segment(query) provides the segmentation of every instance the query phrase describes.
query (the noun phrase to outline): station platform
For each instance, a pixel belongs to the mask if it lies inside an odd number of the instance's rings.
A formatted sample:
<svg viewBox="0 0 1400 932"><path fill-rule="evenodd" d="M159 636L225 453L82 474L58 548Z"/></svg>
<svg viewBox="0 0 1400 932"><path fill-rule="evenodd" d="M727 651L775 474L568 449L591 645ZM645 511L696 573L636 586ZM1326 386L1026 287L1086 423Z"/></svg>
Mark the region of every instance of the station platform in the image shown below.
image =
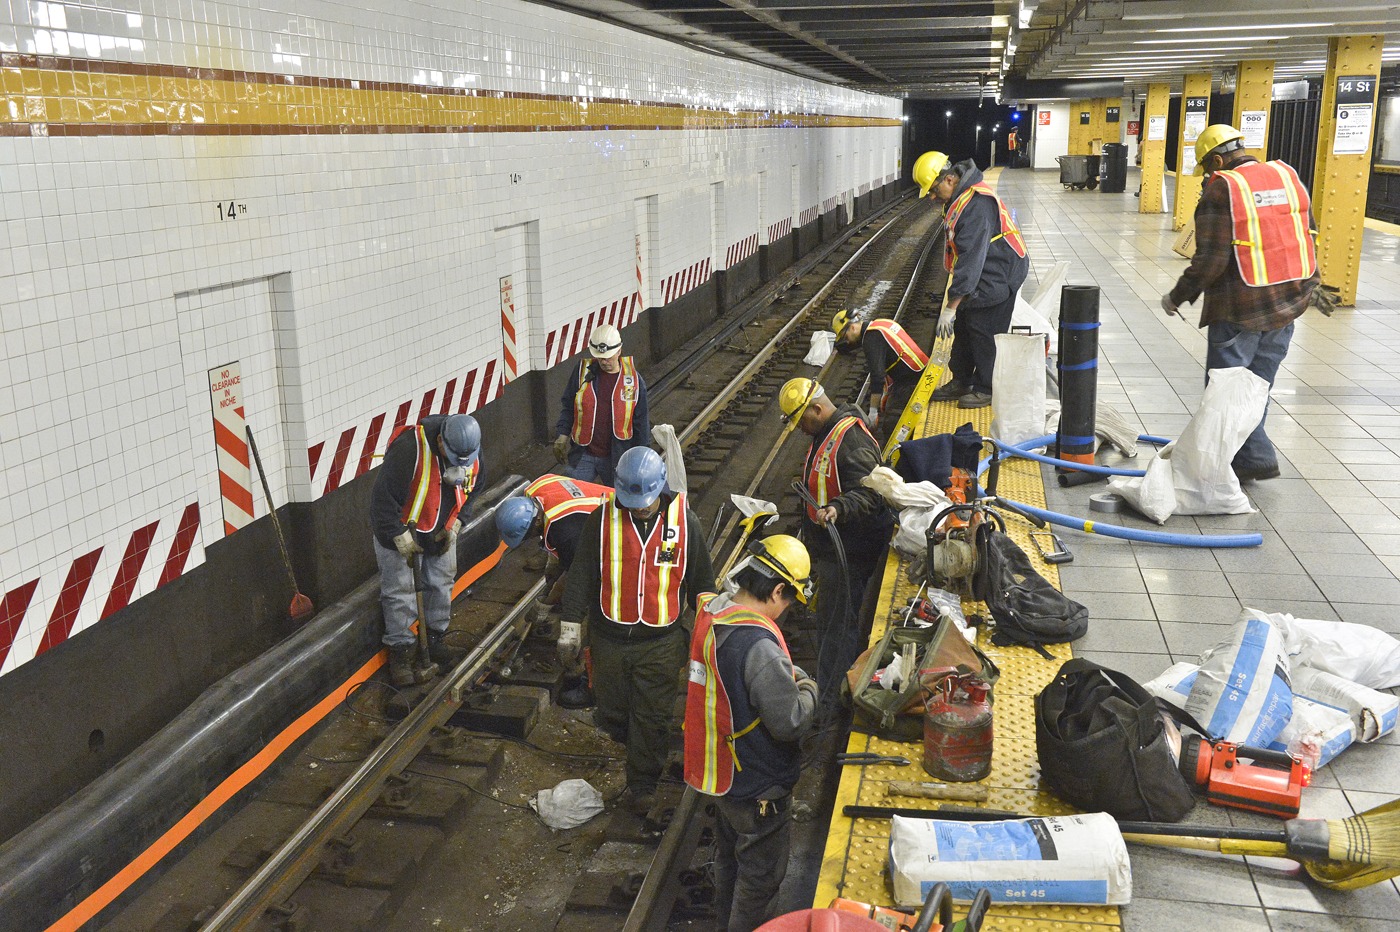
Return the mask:
<svg viewBox="0 0 1400 932"><path fill-rule="evenodd" d="M1131 512L1092 514L1094 521L1186 533L1261 532L1263 546L1243 549L1195 549L1125 541L1059 529L1075 558L1057 569L1039 562L1021 521L1007 521L1043 574L1090 610L1089 630L1071 652L1144 681L1219 641L1244 608L1368 624L1400 637L1400 260L1400 234L1366 229L1357 304L1328 318L1311 310L1298 321L1292 345L1272 391L1267 425L1280 456L1281 478L1243 486L1257 513L1235 516L1170 518L1163 528ZM998 192L1017 217L1033 259L1030 286L1061 259L1070 261L1067 283L1096 285L1102 290L1098 395L1146 433L1175 437L1202 399L1206 334L1193 325L1200 305L1184 308L1187 320L1165 317L1158 304L1187 263L1172 252L1171 214L1137 214L1135 171L1124 195L1064 190L1053 172L1005 171L998 178ZM998 906L987 916L986 930L1090 929L1157 930L1203 924L1232 930L1393 930L1400 913L1400 891L1393 880L1345 893L1312 885L1292 861L1132 847L1133 901L1126 907ZM920 747L853 734L847 750L895 752L917 761L913 767L847 767L842 779L814 905L826 906L835 895L888 906L888 821L844 819L840 806L850 803L932 808L933 803L886 796L885 780L921 780ZM1040 814L1071 811L1038 785L1032 700L1072 649L1062 644L1051 662L1024 648L999 648L978 640L1003 671L996 688L995 747L987 807ZM1400 737L1393 733L1370 745L1354 745L1316 773L1303 795L1302 817L1344 818L1400 796ZM1048 468L1020 461L1004 466L1000 488L1010 497L1072 515L1091 515L1087 500L1103 483L1062 490ZM873 641L912 592L898 557L890 556L876 613ZM984 435L990 430L990 409L969 412L935 402L926 416L925 433L947 432L970 420ZM1200 803L1183 821L1252 827L1278 826L1278 819ZM1140 446L1138 467L1152 456L1151 447Z"/></svg>

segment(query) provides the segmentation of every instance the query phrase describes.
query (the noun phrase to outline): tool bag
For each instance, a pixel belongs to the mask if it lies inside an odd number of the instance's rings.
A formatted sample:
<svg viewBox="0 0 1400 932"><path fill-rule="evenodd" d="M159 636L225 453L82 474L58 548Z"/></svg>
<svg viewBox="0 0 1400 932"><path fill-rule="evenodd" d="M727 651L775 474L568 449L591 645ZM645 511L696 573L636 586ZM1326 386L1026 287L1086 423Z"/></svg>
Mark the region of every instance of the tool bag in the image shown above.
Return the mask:
<svg viewBox="0 0 1400 932"><path fill-rule="evenodd" d="M991 637L992 643L1001 646L1016 644L1031 647L1047 659L1054 659L1043 645L1069 642L1078 638L1087 632L1088 612L1086 607L1062 594L1033 568L1025 552L1003 532L988 528L986 532L977 533L978 569L973 578L973 595L985 602L996 625Z"/></svg>
<svg viewBox="0 0 1400 932"><path fill-rule="evenodd" d="M1168 727L1167 720L1180 723L1205 736L1206 732L1189 715L1155 698L1129 676L1078 657L1063 663L1053 681L1035 698L1037 756L1043 781L1059 798L1087 812L1106 811L1118 819L1177 822L1195 805L1192 787L1177 766L1181 736Z"/></svg>
<svg viewBox="0 0 1400 932"><path fill-rule="evenodd" d="M883 738L904 741L919 740L923 732L923 703L941 680L955 673L974 673L992 685L999 676L999 668L975 644L969 643L949 618L943 617L935 624L927 627L891 626L878 643L861 654L847 674L846 687L852 699L855 727ZM875 681L876 674L902 653L906 644L916 644L918 676L906 676L899 690L885 689Z"/></svg>

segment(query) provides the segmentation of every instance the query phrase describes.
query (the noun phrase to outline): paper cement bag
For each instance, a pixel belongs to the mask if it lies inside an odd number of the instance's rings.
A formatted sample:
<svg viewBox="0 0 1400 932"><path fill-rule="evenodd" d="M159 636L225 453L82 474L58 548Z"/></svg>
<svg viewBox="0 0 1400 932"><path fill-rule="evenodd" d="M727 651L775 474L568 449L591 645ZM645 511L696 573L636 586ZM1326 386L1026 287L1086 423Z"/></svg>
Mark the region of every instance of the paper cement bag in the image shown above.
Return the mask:
<svg viewBox="0 0 1400 932"><path fill-rule="evenodd" d="M1366 743L1372 742L1394 730L1400 705L1400 699L1391 694L1371 689L1322 671L1306 667L1297 667L1294 672L1296 693L1312 701L1346 712L1353 722L1357 739Z"/></svg>
<svg viewBox="0 0 1400 932"><path fill-rule="evenodd" d="M1124 905L1131 899L1131 869L1126 847L1114 819L1105 813L986 822L969 822L893 817L889 850L895 902L902 907L920 907L933 883L946 882L956 900L969 902L981 887L990 890L993 902Z"/></svg>
<svg viewBox="0 0 1400 932"><path fill-rule="evenodd" d="M1195 251L1195 237L1196 231L1194 223L1194 216L1191 216L1174 241L1172 247L1173 252L1185 259L1193 259Z"/></svg>
<svg viewBox="0 0 1400 932"><path fill-rule="evenodd" d="M1289 723L1273 742L1266 746L1270 749L1284 751L1297 757L1312 770L1324 766L1355 741L1355 727L1351 718L1345 711L1316 702L1295 694L1293 704L1293 713Z"/></svg>
<svg viewBox="0 0 1400 932"><path fill-rule="evenodd" d="M1284 638L1285 648L1294 666L1303 665L1327 672L1372 689L1387 689L1400 685L1400 640L1381 630L1370 626L1345 622L1294 618L1290 613L1261 615L1279 628Z"/></svg>
<svg viewBox="0 0 1400 932"><path fill-rule="evenodd" d="M1190 689L1185 708L1213 737L1240 744L1262 747L1277 737L1291 718L1293 693L1290 687L1288 656L1284 653L1282 636L1267 620L1246 609L1226 639L1201 655L1201 667Z"/></svg>

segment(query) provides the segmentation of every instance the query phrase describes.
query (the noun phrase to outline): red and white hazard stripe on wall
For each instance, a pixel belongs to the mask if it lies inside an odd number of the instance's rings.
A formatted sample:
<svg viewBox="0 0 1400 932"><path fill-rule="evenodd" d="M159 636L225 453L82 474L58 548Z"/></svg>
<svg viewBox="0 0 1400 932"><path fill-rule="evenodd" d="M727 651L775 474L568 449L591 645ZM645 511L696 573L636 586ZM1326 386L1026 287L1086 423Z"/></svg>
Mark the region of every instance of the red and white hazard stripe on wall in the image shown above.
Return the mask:
<svg viewBox="0 0 1400 932"><path fill-rule="evenodd" d="M620 330L636 321L641 306L634 295L630 295L581 316L546 335L545 342L546 365L553 366L581 351L586 345L588 335L596 325L611 324Z"/></svg>
<svg viewBox="0 0 1400 932"><path fill-rule="evenodd" d="M822 212L825 213L835 210L840 200L840 196L834 196L824 200L822 204Z"/></svg>
<svg viewBox="0 0 1400 932"><path fill-rule="evenodd" d="M725 269L730 268L757 253L759 242L759 234L755 233L729 246L726 253Z"/></svg>
<svg viewBox="0 0 1400 932"><path fill-rule="evenodd" d="M712 273L712 260L707 258L663 279L662 285L662 302L663 306L688 293L709 279Z"/></svg>
<svg viewBox="0 0 1400 932"><path fill-rule="evenodd" d="M203 562L203 548L199 541L199 509L197 501L175 507L172 513L112 539L52 571L21 582L0 595L0 675L64 642L67 638L124 607L132 601L176 579L189 567Z"/></svg>
<svg viewBox="0 0 1400 932"><path fill-rule="evenodd" d="M253 521L253 502L244 406L241 397L241 366L235 361L208 371L222 511L225 537Z"/></svg>
<svg viewBox="0 0 1400 932"><path fill-rule="evenodd" d="M516 321L516 312L512 276L500 277L500 309L502 336L503 380L507 382L513 381L519 375Z"/></svg>
<svg viewBox="0 0 1400 932"><path fill-rule="evenodd" d="M819 207L813 206L802 210L799 217L799 226L806 226L818 219L820 212Z"/></svg>
<svg viewBox="0 0 1400 932"><path fill-rule="evenodd" d="M778 221L768 226L768 240L769 244L775 243L792 233L793 220L789 217Z"/></svg>

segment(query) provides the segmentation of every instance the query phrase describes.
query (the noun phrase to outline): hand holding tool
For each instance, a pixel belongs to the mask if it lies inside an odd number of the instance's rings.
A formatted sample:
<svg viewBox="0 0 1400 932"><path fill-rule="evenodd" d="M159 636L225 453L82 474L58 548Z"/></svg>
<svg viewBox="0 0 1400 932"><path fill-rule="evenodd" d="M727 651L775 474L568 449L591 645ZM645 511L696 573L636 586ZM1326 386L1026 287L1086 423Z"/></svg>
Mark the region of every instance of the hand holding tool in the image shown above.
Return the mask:
<svg viewBox="0 0 1400 932"><path fill-rule="evenodd" d="M1173 316L1182 317L1177 305L1172 302L1169 295L1164 294L1161 299L1161 308L1167 314Z"/></svg>
<svg viewBox="0 0 1400 932"><path fill-rule="evenodd" d="M836 754L835 759L839 765L866 765L886 763L898 766L907 766L910 762L907 758L900 756L882 755L871 752L845 752Z"/></svg>
<svg viewBox="0 0 1400 932"><path fill-rule="evenodd" d="M394 538L395 547L404 558L411 562L416 554L422 553L422 547L417 542L411 529L407 529Z"/></svg>
<svg viewBox="0 0 1400 932"><path fill-rule="evenodd" d="M954 785L932 782L891 781L887 784L886 793L891 796L905 796L932 799L946 799L962 801L985 802L989 797L989 790L983 785Z"/></svg>
<svg viewBox="0 0 1400 932"><path fill-rule="evenodd" d="M952 308L945 307L942 312L939 318L936 329L936 333L939 338L945 338L952 335L957 311Z"/></svg>

